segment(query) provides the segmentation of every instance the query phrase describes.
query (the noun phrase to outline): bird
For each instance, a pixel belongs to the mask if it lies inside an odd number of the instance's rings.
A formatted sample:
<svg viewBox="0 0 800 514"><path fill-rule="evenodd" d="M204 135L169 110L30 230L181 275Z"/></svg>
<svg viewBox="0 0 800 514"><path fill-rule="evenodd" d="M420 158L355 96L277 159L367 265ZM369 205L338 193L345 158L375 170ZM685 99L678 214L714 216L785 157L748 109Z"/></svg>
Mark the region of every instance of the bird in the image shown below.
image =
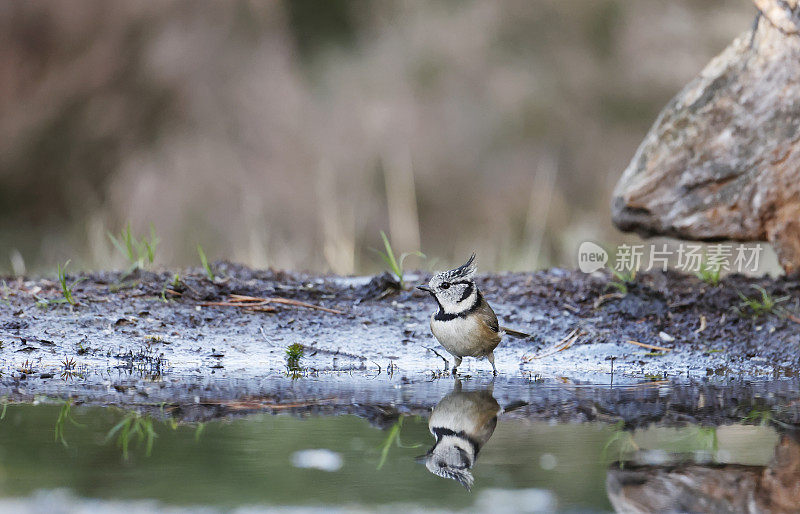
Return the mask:
<svg viewBox="0 0 800 514"><path fill-rule="evenodd" d="M430 322L431 331L443 348L454 357L453 372L454 376L464 357L486 358L492 366L493 374L497 375L494 352L505 333L519 337L529 337L528 334L500 327L495 313L482 295L473 278L477 270L474 252L466 263L456 268L434 274L427 285L420 285L416 288L431 294L437 302L438 310L431 315Z"/></svg>
<svg viewBox="0 0 800 514"><path fill-rule="evenodd" d="M474 483L474 478L470 470L474 466L480 450L491 437L496 427L501 407L493 396L491 388L472 391L462 391L461 382L457 379L453 390L439 401L431 413L429 420L429 429L436 442L424 455L417 457L417 461L423 463L430 472L438 476L455 480L469 491Z"/></svg>

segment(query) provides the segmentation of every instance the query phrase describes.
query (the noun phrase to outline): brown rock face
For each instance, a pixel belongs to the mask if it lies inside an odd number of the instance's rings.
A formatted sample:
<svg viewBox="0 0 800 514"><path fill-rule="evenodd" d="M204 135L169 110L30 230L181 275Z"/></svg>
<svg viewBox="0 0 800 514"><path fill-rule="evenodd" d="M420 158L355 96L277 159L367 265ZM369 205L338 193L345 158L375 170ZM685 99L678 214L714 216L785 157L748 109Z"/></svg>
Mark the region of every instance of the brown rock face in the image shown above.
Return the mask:
<svg viewBox="0 0 800 514"><path fill-rule="evenodd" d="M715 59L666 106L640 146L616 187L612 203L613 222L623 231L634 231L646 236L663 235L695 240L769 241L775 249L781 264L787 273L800 273L800 8L797 0L754 0L762 14L754 31L743 34Z"/></svg>

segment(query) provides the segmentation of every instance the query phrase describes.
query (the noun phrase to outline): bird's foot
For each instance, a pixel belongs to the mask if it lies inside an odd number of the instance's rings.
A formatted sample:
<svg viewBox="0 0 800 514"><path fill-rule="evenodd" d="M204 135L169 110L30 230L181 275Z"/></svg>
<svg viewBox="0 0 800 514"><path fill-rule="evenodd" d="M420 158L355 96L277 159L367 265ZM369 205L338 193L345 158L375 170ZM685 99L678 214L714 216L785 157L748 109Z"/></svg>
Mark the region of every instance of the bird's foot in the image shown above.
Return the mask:
<svg viewBox="0 0 800 514"><path fill-rule="evenodd" d="M492 367L494 377L498 375L497 370L496 368L494 355L491 351L487 356L487 359L490 363Z"/></svg>

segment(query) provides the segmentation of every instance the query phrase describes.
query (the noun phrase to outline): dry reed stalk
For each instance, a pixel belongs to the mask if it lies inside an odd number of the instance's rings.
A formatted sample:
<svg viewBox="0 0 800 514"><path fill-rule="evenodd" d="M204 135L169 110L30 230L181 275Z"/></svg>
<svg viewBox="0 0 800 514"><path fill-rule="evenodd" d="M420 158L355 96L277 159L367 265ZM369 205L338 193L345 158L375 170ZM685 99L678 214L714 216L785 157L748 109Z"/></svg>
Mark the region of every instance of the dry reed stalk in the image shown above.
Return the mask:
<svg viewBox="0 0 800 514"><path fill-rule="evenodd" d="M532 360L537 360L549 356L567 349L573 345L579 338L585 334L577 328L570 332L567 336L560 341L549 351L531 356L523 356L522 358L523 362L529 362Z"/></svg>
<svg viewBox="0 0 800 514"><path fill-rule="evenodd" d="M667 352L674 350L671 348L661 347L659 346L643 343L637 341L631 340L626 340L627 343L636 345L645 348L652 350Z"/></svg>
<svg viewBox="0 0 800 514"><path fill-rule="evenodd" d="M273 303L314 309L341 315L345 312L296 300L277 297L267 297L265 298L242 295L230 294L227 301L215 302L205 302L198 304L202 306L210 306L237 307L264 312L273 312L275 308L266 306Z"/></svg>

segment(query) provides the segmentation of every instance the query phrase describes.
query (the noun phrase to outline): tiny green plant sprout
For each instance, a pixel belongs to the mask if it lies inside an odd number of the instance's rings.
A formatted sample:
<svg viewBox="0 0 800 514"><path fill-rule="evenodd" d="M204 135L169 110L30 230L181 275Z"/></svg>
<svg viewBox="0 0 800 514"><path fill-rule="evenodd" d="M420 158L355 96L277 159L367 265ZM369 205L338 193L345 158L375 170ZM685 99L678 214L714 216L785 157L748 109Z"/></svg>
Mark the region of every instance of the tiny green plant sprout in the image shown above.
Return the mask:
<svg viewBox="0 0 800 514"><path fill-rule="evenodd" d="M715 287L719 284L721 272L721 264L713 264L704 259L700 266L700 268L695 274L698 278L710 286Z"/></svg>
<svg viewBox="0 0 800 514"><path fill-rule="evenodd" d="M612 267L610 270L616 280L609 282L609 286L610 286L616 289L623 295L627 295L629 290L628 286L634 283L637 271L635 269L631 270L625 270L619 271Z"/></svg>
<svg viewBox="0 0 800 514"><path fill-rule="evenodd" d="M63 403L54 427L54 440L61 443L64 447L68 446L67 442L64 436L64 428L68 420L73 425L77 427L83 427L83 425L74 420L71 413L72 405L72 400L65 400Z"/></svg>
<svg viewBox="0 0 800 514"><path fill-rule="evenodd" d="M161 294L159 300L167 304L169 301L168 297L166 296L168 292L171 294L181 294L177 292L181 289L181 280L180 275L176 272L172 280L168 280L163 284Z"/></svg>
<svg viewBox="0 0 800 514"><path fill-rule="evenodd" d="M150 239L143 235L140 240L131 231L130 222L120 233L118 237L109 232L108 235L112 243L117 249L128 261L130 265L129 272L139 269L144 269L154 262L155 253L159 240L156 236L154 226L150 224Z"/></svg>
<svg viewBox="0 0 800 514"><path fill-rule="evenodd" d="M754 317L759 317L763 315L772 313L779 314L785 310L779 304L789 300L791 296L774 297L761 286L755 285L752 287L756 289L761 293L761 298L751 298L738 291L738 294L742 301L739 305L738 309L741 314L743 309L749 309Z"/></svg>
<svg viewBox="0 0 800 514"><path fill-rule="evenodd" d="M60 284L63 298L56 301L55 303L61 303L66 302L73 306L79 303L73 296L73 289L78 283L84 280L84 278L80 278L75 280L71 283L68 282L66 275L66 269L71 260L67 260L63 267L58 263L57 270L58 280Z"/></svg>
<svg viewBox="0 0 800 514"><path fill-rule="evenodd" d="M197 247L198 254L202 265L205 271L207 277L209 281L214 281L216 277L211 268L209 264L205 253L201 245L198 244Z"/></svg>
<svg viewBox="0 0 800 514"><path fill-rule="evenodd" d="M601 450L601 460L608 461L614 458L619 464L620 469L624 469L625 457L631 452L639 450L639 447L635 441L631 432L625 429L625 425L624 421L620 421L611 427L612 431ZM611 458L611 448L615 446L617 455Z"/></svg>
<svg viewBox="0 0 800 514"><path fill-rule="evenodd" d="M715 455L719 449L719 441L717 429L716 427L710 427L698 426L695 430L694 437L693 437L699 449L708 451Z"/></svg>
<svg viewBox="0 0 800 514"><path fill-rule="evenodd" d="M743 418L742 422L749 424L756 424L762 426L766 426L775 421L771 409L764 407L756 408L751 410L746 417Z"/></svg>
<svg viewBox="0 0 800 514"><path fill-rule="evenodd" d="M138 442L145 442L145 455L149 457L151 454L155 438L158 437L155 431L153 419L149 416L143 415L135 411L130 411L115 426L110 429L106 436L105 441L107 442L117 434L117 445L121 448L122 452L123 460L128 461L130 440L135 436Z"/></svg>
<svg viewBox="0 0 800 514"><path fill-rule="evenodd" d="M299 364L300 360L304 355L304 348L301 344L297 343L293 343L287 347L286 351L286 355L287 365L290 370L296 371L300 369Z"/></svg>
<svg viewBox="0 0 800 514"><path fill-rule="evenodd" d="M389 452L392 445L394 443L401 448L416 448L422 446L419 443L411 445L404 445L401 441L400 437L405 416L401 415L392 427L381 445L381 453L377 468L379 470L383 467L388 457Z"/></svg>
<svg viewBox="0 0 800 514"><path fill-rule="evenodd" d="M390 272L394 274L398 281L401 289L405 289L404 274L403 264L406 258L410 256L416 256L424 259L426 257L421 251L405 252L400 255L398 260L395 255L392 247L387 236L383 230L380 233L384 246L384 252L377 251L389 269Z"/></svg>
<svg viewBox="0 0 800 514"><path fill-rule="evenodd" d="M203 422L199 422L196 427L195 430L194 435L194 439L195 443L198 443L203 432L205 428L205 423Z"/></svg>

